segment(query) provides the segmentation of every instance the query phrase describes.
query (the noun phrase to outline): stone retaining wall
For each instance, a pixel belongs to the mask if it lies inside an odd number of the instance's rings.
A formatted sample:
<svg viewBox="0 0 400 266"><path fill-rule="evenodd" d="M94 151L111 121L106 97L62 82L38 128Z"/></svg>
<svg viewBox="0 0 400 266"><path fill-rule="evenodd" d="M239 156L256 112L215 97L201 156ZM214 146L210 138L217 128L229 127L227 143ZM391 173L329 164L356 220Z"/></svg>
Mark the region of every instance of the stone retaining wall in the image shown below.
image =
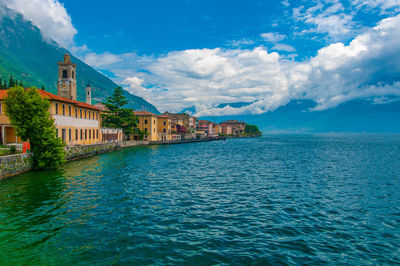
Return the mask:
<svg viewBox="0 0 400 266"><path fill-rule="evenodd" d="M66 154L66 160L71 160L83 157L93 156L94 155L113 151L118 150L124 148L142 145L147 145L150 143L147 141L121 141L119 142L115 142L95 144L78 146L71 146L65 148Z"/></svg>
<svg viewBox="0 0 400 266"><path fill-rule="evenodd" d="M97 144L77 146L71 146L65 148L66 154L66 160L72 160L84 157L92 156L98 154L109 152L117 150L124 148L142 145L147 145L150 143L147 141L121 141L119 142L103 143ZM32 154L15 154L17 155L0 156L0 178L18 174L32 169L32 164L30 158Z"/></svg>
<svg viewBox="0 0 400 266"><path fill-rule="evenodd" d="M31 170L32 168L31 154L15 154L17 155L0 156L0 178L21 173L27 171Z"/></svg>

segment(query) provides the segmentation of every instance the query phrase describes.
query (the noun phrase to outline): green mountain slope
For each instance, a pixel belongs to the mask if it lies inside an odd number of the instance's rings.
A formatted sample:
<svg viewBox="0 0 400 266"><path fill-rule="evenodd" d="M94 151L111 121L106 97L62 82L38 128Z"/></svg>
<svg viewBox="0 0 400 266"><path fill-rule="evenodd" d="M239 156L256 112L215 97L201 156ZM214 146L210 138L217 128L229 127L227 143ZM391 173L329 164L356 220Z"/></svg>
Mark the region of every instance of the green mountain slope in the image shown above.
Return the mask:
<svg viewBox="0 0 400 266"><path fill-rule="evenodd" d="M44 40L39 29L31 23L25 20L21 15L17 14L13 11L6 9L3 15L0 19L0 76L3 81L8 81L11 73L15 79L23 81L24 85L35 86L40 88L43 84L48 92L56 93L57 89L56 85L58 73L57 62L62 61L64 54L68 52L66 49L60 47L54 42ZM78 59L72 56L72 60L77 66L77 88L78 100L83 101L85 96L84 89L89 81L92 88L92 96L95 102L99 102L111 95L114 89L118 86L110 79ZM143 99L143 98L132 95L126 92L126 96L129 101L129 107L139 110L144 110L156 113L160 113L154 106Z"/></svg>

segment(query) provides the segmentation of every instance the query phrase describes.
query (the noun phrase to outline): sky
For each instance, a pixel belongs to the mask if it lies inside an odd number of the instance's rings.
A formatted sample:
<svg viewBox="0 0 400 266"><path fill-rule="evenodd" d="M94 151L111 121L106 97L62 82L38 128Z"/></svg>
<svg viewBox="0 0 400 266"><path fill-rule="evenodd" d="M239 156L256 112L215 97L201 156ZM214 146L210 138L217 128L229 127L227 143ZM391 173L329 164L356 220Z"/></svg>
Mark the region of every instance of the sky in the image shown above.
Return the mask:
<svg viewBox="0 0 400 266"><path fill-rule="evenodd" d="M400 99L400 0L322 0L306 1L282 0L276 1L248 0L244 1L206 0L150 0L146 1L124 0L107 1L103 0L0 0L39 27L45 39L53 39L84 61L107 75L131 93L143 97L162 111L178 111L195 105L198 116L259 114L275 110L293 100L310 99L317 103L315 110L334 108L340 104L355 99L371 99L376 105ZM250 103L236 109L226 104L224 108L217 108L221 103L245 102Z"/></svg>

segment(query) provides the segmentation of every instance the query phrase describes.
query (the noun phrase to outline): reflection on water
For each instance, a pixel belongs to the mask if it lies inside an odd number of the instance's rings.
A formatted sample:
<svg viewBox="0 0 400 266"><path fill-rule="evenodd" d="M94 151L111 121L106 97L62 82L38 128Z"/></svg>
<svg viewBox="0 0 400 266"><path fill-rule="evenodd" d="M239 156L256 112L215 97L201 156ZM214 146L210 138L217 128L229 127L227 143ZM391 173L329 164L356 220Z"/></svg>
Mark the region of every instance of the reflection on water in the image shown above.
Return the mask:
<svg viewBox="0 0 400 266"><path fill-rule="evenodd" d="M309 136L283 135L253 139L233 140L166 146L137 147L71 162L58 171L31 172L0 181L0 264L119 264L124 263L147 264L187 264L311 263L391 264L399 261L400 237L400 136L345 136L330 135Z"/></svg>

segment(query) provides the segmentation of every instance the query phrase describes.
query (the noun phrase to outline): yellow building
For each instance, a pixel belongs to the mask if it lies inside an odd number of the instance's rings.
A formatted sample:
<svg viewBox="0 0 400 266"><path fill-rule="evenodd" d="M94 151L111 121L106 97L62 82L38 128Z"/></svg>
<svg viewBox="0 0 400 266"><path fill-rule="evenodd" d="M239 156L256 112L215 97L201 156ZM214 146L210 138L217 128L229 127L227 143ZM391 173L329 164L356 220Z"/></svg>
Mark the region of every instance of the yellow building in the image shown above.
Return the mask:
<svg viewBox="0 0 400 266"><path fill-rule="evenodd" d="M157 115L147 111L134 111L135 116L138 118L136 131L137 130L143 133L143 139L150 141L167 141L171 140L171 119L167 116L163 116ZM135 134L131 134L130 139L136 139L136 140L140 139L140 134L136 133Z"/></svg>
<svg viewBox="0 0 400 266"><path fill-rule="evenodd" d="M51 104L49 112L54 121L56 126L57 136L63 139L64 143L68 145L87 144L99 143L101 139L100 124L100 110L92 105L76 101L66 99L42 90L37 89L42 97L49 100ZM1 109L0 116L1 140L3 145L13 143L19 143L22 141L16 137L16 130L12 127L8 118L4 113L4 100L7 96L7 91L0 91L0 101Z"/></svg>
<svg viewBox="0 0 400 266"><path fill-rule="evenodd" d="M76 96L76 66L70 60L69 55L65 55L63 63L58 63L59 67L58 90L58 95L57 95L38 89L39 94L44 98L49 100L51 104L49 112L55 123L57 134L67 145L73 145L92 144L101 142L101 133L100 129L101 123L100 109L90 104L91 96L91 90L89 85L86 89L86 103L80 102L75 100ZM2 144L16 143L21 141L16 136L15 129L12 127L8 118L4 113L4 100L7 96L7 90L0 91L0 103L1 107L0 120L1 136Z"/></svg>
<svg viewBox="0 0 400 266"><path fill-rule="evenodd" d="M171 121L170 117L163 115L159 115L158 117L157 115L158 125L158 137L159 141L168 141L172 140L171 133Z"/></svg>

